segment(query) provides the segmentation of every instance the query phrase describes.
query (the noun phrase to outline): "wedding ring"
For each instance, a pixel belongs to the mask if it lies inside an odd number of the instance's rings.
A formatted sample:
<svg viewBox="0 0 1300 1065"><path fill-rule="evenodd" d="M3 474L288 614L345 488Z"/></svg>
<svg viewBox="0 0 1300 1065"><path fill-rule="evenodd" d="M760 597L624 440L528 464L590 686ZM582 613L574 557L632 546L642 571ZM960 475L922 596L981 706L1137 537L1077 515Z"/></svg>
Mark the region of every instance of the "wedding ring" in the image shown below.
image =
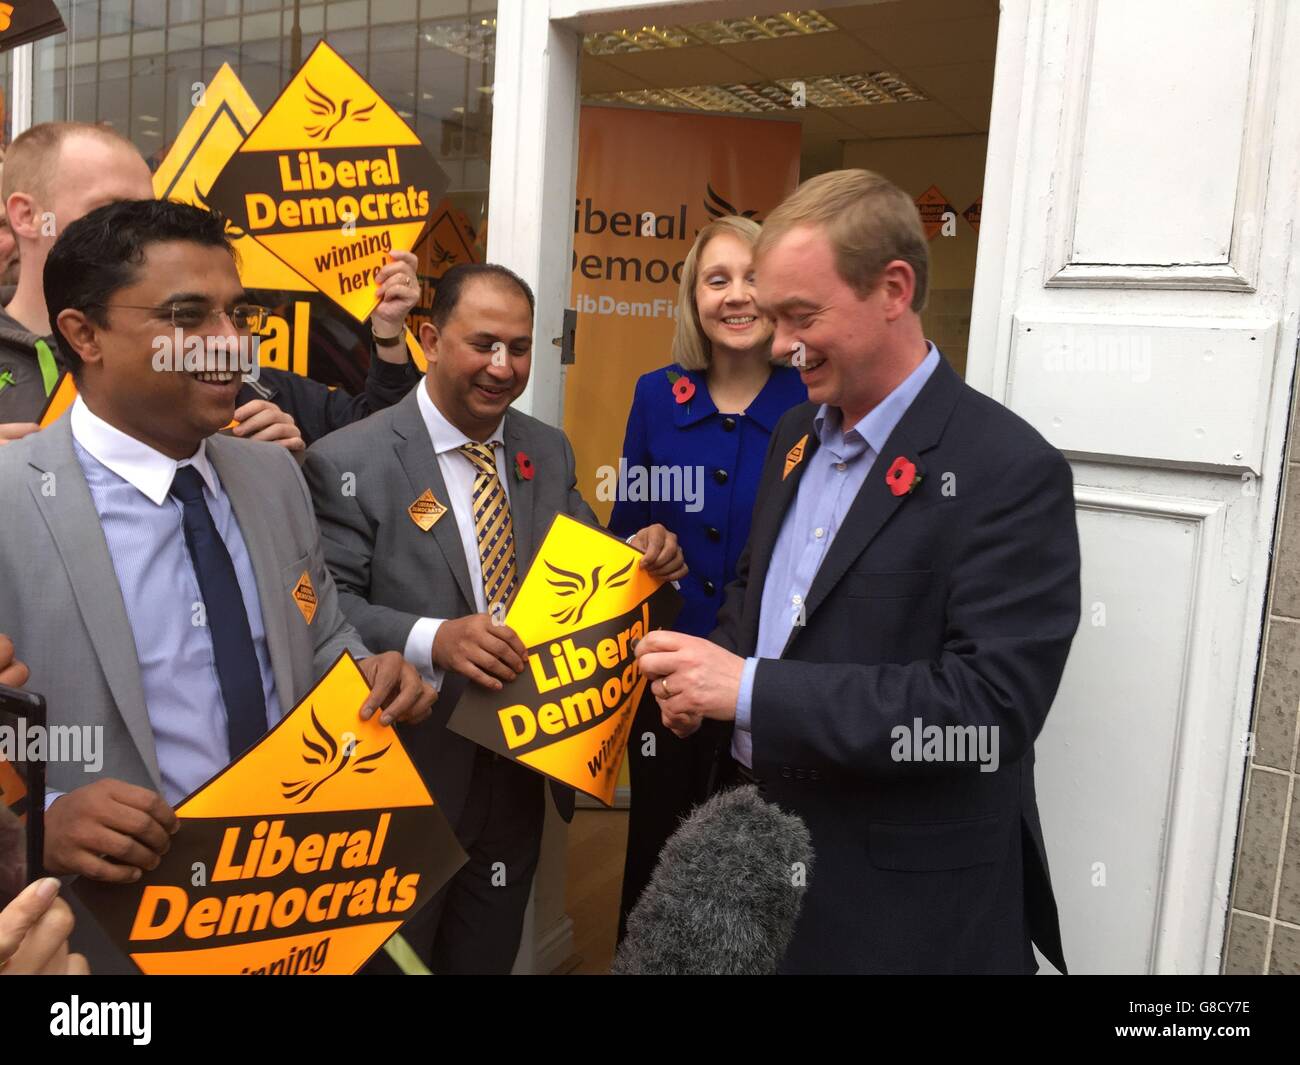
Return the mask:
<svg viewBox="0 0 1300 1065"><path fill-rule="evenodd" d="M661 678L661 685L665 698L672 698L672 693L669 689L665 678Z"/></svg>

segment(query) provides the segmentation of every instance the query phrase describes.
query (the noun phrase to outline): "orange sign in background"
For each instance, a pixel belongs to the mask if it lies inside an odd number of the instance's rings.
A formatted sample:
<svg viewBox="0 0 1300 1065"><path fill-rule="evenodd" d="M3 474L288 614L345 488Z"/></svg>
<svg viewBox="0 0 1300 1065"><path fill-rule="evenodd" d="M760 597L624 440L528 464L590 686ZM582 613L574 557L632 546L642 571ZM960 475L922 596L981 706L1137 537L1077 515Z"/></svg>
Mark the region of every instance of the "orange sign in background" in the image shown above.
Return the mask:
<svg viewBox="0 0 1300 1065"><path fill-rule="evenodd" d="M237 226L357 320L365 320L377 303L375 277L394 251L415 247L449 181L416 135L391 106L337 53L321 41L222 169L207 193L207 202L227 215Z"/></svg>
<svg viewBox="0 0 1300 1065"><path fill-rule="evenodd" d="M717 217L737 213L760 220L796 187L799 176L801 129L799 122L584 106L581 116L574 245L572 298L577 309L576 360L566 375L564 427L575 449L579 489L605 521L612 504L599 500L595 490L600 465L617 466L636 377L670 362L680 267L700 228Z"/></svg>
<svg viewBox="0 0 1300 1065"><path fill-rule="evenodd" d="M354 972L467 860L450 827L427 790L394 729L358 716L369 689L354 659L345 653L312 691L259 742L175 809L181 824L159 866L131 884L110 884L81 879L73 887L116 945L146 974L346 974Z"/></svg>

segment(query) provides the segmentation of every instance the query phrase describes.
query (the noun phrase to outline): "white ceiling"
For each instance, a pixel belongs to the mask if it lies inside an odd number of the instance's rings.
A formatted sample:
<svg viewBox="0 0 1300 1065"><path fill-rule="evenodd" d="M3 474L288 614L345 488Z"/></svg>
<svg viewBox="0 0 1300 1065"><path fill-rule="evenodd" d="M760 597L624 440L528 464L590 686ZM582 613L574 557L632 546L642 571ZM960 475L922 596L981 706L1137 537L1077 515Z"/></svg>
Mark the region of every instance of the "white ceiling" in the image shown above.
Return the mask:
<svg viewBox="0 0 1300 1065"><path fill-rule="evenodd" d="M824 157L838 152L840 142L853 139L983 133L988 131L998 19L998 0L893 0L853 6L810 6L837 25L837 31L718 46L706 45L603 56L582 56L581 85L583 93L772 81L834 74L892 72L925 94L929 100L822 109L813 107L773 113L773 117L798 118L803 125L805 155Z"/></svg>

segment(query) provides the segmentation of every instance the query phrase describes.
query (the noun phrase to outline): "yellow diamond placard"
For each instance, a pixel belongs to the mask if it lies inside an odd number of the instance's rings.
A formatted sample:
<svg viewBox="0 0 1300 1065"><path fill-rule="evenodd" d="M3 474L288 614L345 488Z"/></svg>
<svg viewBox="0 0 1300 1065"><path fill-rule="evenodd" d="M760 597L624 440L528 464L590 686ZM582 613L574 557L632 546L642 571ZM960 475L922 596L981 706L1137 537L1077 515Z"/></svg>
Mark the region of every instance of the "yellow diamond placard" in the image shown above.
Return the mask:
<svg viewBox="0 0 1300 1065"><path fill-rule="evenodd" d="M479 744L611 805L637 705L648 683L633 655L636 642L652 629L669 626L682 605L679 592L640 568L641 553L610 534L563 515L556 516L503 622L516 632L528 652L524 672L498 692L470 684L453 711L447 727Z"/></svg>
<svg viewBox="0 0 1300 1065"><path fill-rule="evenodd" d="M241 230L359 321L367 318L377 302L375 276L393 250L411 250L419 241L449 181L413 130L352 66L322 40L229 160L207 192L207 204L226 215Z"/></svg>
<svg viewBox="0 0 1300 1065"><path fill-rule="evenodd" d="M355 660L345 652L310 693L253 747L175 808L181 824L159 866L126 885L78 879L72 887L117 947L146 974L318 975L353 973L465 863L465 855L394 730L358 716L369 689Z"/></svg>
<svg viewBox="0 0 1300 1065"><path fill-rule="evenodd" d="M261 118L261 113L229 65L224 63L210 82L197 90L194 107L152 179L156 197L207 207L209 187ZM241 282L249 288L285 291L311 291L312 285L248 235L236 235L233 241L238 258Z"/></svg>

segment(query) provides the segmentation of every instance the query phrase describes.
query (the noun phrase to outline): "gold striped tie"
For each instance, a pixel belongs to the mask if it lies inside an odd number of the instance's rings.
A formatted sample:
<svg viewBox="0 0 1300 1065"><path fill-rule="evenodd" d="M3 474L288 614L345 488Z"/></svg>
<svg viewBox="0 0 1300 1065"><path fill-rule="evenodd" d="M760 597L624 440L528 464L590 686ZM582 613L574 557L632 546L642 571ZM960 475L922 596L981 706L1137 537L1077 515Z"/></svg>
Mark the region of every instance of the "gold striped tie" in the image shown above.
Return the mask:
<svg viewBox="0 0 1300 1065"><path fill-rule="evenodd" d="M473 488L473 509L487 611L492 614L497 603L508 605L517 585L516 557L509 503L498 474L491 445L472 442L461 446L459 450L467 455L476 468L476 477Z"/></svg>

